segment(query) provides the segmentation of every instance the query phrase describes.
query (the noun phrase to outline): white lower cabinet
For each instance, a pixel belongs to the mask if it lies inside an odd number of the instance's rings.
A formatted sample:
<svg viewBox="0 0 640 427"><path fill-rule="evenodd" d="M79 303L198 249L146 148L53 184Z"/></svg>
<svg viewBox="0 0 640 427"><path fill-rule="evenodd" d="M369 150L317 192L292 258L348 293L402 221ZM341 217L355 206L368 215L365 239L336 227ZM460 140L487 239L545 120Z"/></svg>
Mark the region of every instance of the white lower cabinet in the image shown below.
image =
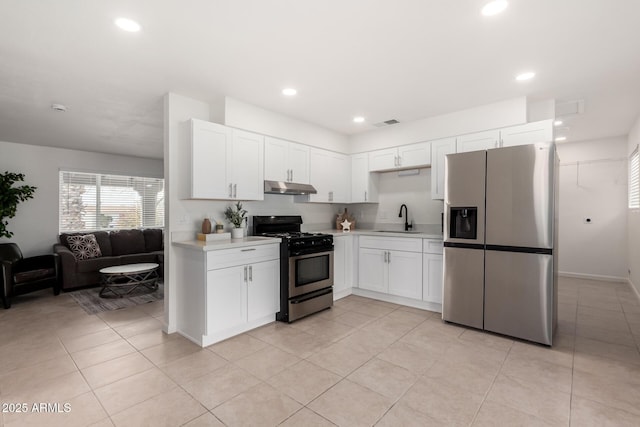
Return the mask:
<svg viewBox="0 0 640 427"><path fill-rule="evenodd" d="M279 309L279 303L278 299L279 293L279 261L267 261L247 266L248 270L247 286L248 290L247 295L247 321L252 322L270 315L274 315Z"/></svg>
<svg viewBox="0 0 640 427"><path fill-rule="evenodd" d="M235 329L268 316L273 316L270 320L275 320L275 313L280 310L278 306L279 286L279 260L271 260L207 271L207 335L214 334ZM241 258L237 261L242 262Z"/></svg>
<svg viewBox="0 0 640 427"><path fill-rule="evenodd" d="M401 296L414 299L421 299L423 290L422 287L422 254L413 252L389 251L387 258L388 276L389 288L388 292L393 295Z"/></svg>
<svg viewBox="0 0 640 427"><path fill-rule="evenodd" d="M422 239L400 238L386 238L367 236L361 236L359 248L359 288L414 299L422 299Z"/></svg>
<svg viewBox="0 0 640 427"><path fill-rule="evenodd" d="M280 253L279 243L253 246L241 246L236 248L207 251L180 248L176 251L177 263L177 328L179 333L202 346L206 346L233 336L275 320L275 315L279 310Z"/></svg>
<svg viewBox="0 0 640 427"><path fill-rule="evenodd" d="M334 300L338 299L351 294L353 269L353 261L352 236L350 235L347 234L343 235L334 235L334 283L333 288L334 296Z"/></svg>
<svg viewBox="0 0 640 427"><path fill-rule="evenodd" d="M247 289L244 282L244 266L239 266L222 269L207 271L207 316L206 335L214 334L245 323L247 318Z"/></svg>
<svg viewBox="0 0 640 427"><path fill-rule="evenodd" d="M386 261L386 251L377 249L365 248L360 247L359 252L359 288L386 293L388 292L388 280L386 272L387 268Z"/></svg>
<svg viewBox="0 0 640 427"><path fill-rule="evenodd" d="M439 304L442 304L443 278L443 244L441 240L424 239L423 244L424 251L423 260L423 280L422 299L427 302Z"/></svg>

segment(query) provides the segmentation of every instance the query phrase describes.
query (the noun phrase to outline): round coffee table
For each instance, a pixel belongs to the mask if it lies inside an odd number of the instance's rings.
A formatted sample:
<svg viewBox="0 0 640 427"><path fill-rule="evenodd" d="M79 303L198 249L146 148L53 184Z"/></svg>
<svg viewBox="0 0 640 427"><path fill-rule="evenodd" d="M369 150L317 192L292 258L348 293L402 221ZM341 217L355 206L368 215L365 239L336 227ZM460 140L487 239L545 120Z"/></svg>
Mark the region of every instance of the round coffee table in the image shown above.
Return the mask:
<svg viewBox="0 0 640 427"><path fill-rule="evenodd" d="M104 298L105 292L109 291L116 296L121 298L129 294L140 286L143 286L153 291L158 289L158 280L159 276L157 270L160 264L154 263L138 263L136 264L128 264L103 268L99 270L102 277L102 288L99 293L99 296Z"/></svg>

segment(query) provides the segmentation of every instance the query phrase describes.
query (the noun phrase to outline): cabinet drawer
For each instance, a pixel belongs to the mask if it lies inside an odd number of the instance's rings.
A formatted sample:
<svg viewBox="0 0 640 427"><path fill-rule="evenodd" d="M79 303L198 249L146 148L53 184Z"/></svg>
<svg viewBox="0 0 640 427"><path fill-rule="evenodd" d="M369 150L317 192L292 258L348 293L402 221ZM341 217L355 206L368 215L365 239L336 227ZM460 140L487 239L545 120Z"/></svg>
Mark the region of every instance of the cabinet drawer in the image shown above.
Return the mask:
<svg viewBox="0 0 640 427"><path fill-rule="evenodd" d="M443 240L423 239L423 252L425 253L438 254L442 254L443 252Z"/></svg>
<svg viewBox="0 0 640 427"><path fill-rule="evenodd" d="M279 248L280 244L268 244L270 245L249 246L207 252L207 270L210 270L271 260L279 260L280 256Z"/></svg>
<svg viewBox="0 0 640 427"><path fill-rule="evenodd" d="M412 252L422 252L422 239L416 238L405 238L401 237L397 238L380 237L366 236L360 236L360 241L359 246L362 248L367 248L389 250L394 250Z"/></svg>

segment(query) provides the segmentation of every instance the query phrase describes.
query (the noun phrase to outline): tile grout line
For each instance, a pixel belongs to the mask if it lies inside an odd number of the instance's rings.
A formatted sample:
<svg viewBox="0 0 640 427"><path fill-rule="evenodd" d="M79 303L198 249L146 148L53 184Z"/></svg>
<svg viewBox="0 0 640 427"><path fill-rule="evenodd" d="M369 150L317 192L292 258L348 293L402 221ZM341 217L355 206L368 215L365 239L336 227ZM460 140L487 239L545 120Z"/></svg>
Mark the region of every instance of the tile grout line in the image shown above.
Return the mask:
<svg viewBox="0 0 640 427"><path fill-rule="evenodd" d="M569 400L569 406L568 410L569 410L568 418L569 422L568 425L571 426L571 415L573 403L574 393L573 386L574 388L575 364L575 353L577 337L576 332L577 332L578 316L578 306L579 290L578 292L578 296L576 300L576 313L574 319L573 341L572 352L571 380L571 384Z"/></svg>
<svg viewBox="0 0 640 427"><path fill-rule="evenodd" d="M503 360L490 385L485 392L482 400L480 404L476 410L472 419L469 426L472 426L475 422L478 416L483 405L485 404L486 400L492 389L506 362L513 348L515 341L512 341L506 354Z"/></svg>

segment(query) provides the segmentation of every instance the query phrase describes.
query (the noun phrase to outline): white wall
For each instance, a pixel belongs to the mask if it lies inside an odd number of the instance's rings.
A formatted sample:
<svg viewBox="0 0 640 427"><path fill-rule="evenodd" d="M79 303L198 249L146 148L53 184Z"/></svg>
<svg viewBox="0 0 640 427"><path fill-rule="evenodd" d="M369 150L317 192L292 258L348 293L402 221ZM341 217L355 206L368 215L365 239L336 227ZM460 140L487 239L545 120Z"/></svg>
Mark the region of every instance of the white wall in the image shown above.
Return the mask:
<svg viewBox="0 0 640 427"><path fill-rule="evenodd" d="M419 175L400 176L398 172L388 172L380 173L378 186L379 194L379 204L356 204L349 208L355 215L356 221L365 224L376 225L391 229L396 227L384 227L392 224L400 228L405 219L398 217L400 206L405 203L408 209L409 220L418 225L431 224L440 224L441 220L440 214L443 210L443 200L431 200L431 168L419 169Z"/></svg>
<svg viewBox="0 0 640 427"><path fill-rule="evenodd" d="M629 279L640 296L640 210L636 209L632 210L627 209L628 239L628 259ZM625 153L627 156L633 152L640 143L640 115L631 130L628 137L627 146Z"/></svg>
<svg viewBox="0 0 640 427"><path fill-rule="evenodd" d="M521 97L442 115L394 125L351 136L349 140L350 153L364 152L378 149L470 133L486 130L522 124L527 122L527 101L525 97Z"/></svg>
<svg viewBox="0 0 640 427"><path fill-rule="evenodd" d="M627 142L624 137L560 144L556 147L560 158L559 245L559 270L560 274L609 280L627 280L627 223L626 219L627 187L627 167L626 160ZM591 218L591 223L585 224L585 218Z"/></svg>
<svg viewBox="0 0 640 427"><path fill-rule="evenodd" d="M9 219L8 229L14 233L13 239L0 238L0 242L10 241L18 244L25 256L30 256L50 253L59 233L59 169L155 177L163 177L162 160L139 158L23 144L0 141L0 170L26 174L24 184L38 187L33 198L18 205L16 217Z"/></svg>
<svg viewBox="0 0 640 427"><path fill-rule="evenodd" d="M348 153L348 137L322 127L295 119L245 103L226 96L225 103L225 125L240 128L258 133L343 153Z"/></svg>

